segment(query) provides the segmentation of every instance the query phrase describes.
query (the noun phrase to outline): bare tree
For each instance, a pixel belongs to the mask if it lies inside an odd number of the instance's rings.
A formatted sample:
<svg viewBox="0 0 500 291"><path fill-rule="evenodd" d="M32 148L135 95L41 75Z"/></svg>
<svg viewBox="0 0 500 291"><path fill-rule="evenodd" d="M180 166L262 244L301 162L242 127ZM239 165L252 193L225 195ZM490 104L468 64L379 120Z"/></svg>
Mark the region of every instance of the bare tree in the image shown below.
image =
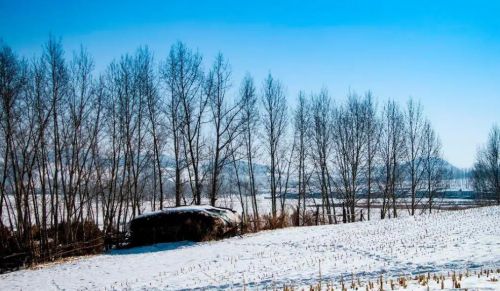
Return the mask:
<svg viewBox="0 0 500 291"><path fill-rule="evenodd" d="M33 175L38 177L39 188L41 199L40 203L41 207L36 223L40 230L40 237L39 252L41 256L49 256L51 251L48 245L49 241L48 231L50 219L48 206L48 195L50 185L49 178L49 170L48 127L52 114L52 108L50 100L46 98L47 86L46 88L47 80L46 68L42 59L36 58L31 62L30 71L30 77L28 83L29 90L29 95L31 95L32 101L34 125L34 131L36 136L34 144L37 144L35 157L35 174ZM38 204L33 208L38 209Z"/></svg>
<svg viewBox="0 0 500 291"><path fill-rule="evenodd" d="M113 62L108 68L106 74L101 78L99 94L101 95L103 107L103 137L104 141L93 149L93 154L96 161L96 170L99 180L103 218L103 226L105 233L111 233L115 230L119 230L119 222L116 218L118 217L124 203L123 185L124 185L123 173L122 169L126 160L124 143L122 141L123 123L122 110L120 110L119 94L123 94L123 89L120 83L125 82L117 62Z"/></svg>
<svg viewBox="0 0 500 291"><path fill-rule="evenodd" d="M91 154L93 133L98 123L91 119L94 108L94 100L95 94L92 74L93 66L93 60L85 49L82 46L79 51L75 53L73 58L69 66L68 74L69 78L66 97L63 102L57 109L62 122L60 127L61 131L60 138L62 142L61 150L62 154L60 158L61 180L63 203L66 216L64 220L66 221L65 228L66 241L75 241L75 234L69 223L77 221L84 221L83 207L91 200L87 182L93 170L90 158Z"/></svg>
<svg viewBox="0 0 500 291"><path fill-rule="evenodd" d="M264 109L263 121L265 138L267 144L267 148L270 160L270 187L272 208L271 211L274 219L276 217L277 211L277 197L285 194L280 192L282 180L281 179L283 173L280 170L280 155L283 151L283 137L285 134L287 117L286 119L287 111L286 100L281 83L269 74L263 84L262 97L262 101Z"/></svg>
<svg viewBox="0 0 500 291"><path fill-rule="evenodd" d="M181 206L181 197L182 185L181 178L182 170L185 166L185 162L182 148L182 121L181 100L179 91L183 91L184 85L180 84L181 78L178 71L180 65L178 62L179 55L178 50L183 47L179 44L176 46L172 46L170 50L169 56L161 68L161 78L165 85L164 93L166 96L166 114L168 121L168 131L172 140L172 148L174 160L174 176L175 206Z"/></svg>
<svg viewBox="0 0 500 291"><path fill-rule="evenodd" d="M241 132L241 120L239 114L241 107L237 103L234 105L228 105L226 94L230 84L230 69L228 63L221 54L218 54L211 70L206 78L205 89L205 93L207 97L212 116L212 122L214 127L215 139L213 147L213 158L211 162L211 179L210 202L212 206L215 206L221 181L219 178L225 166L231 161L230 158L234 156L233 152L236 148L230 146Z"/></svg>
<svg viewBox="0 0 500 291"><path fill-rule="evenodd" d="M0 95L1 109L0 114L2 146L0 148L2 152L2 179L0 187L0 208L2 223L1 221L0 226L3 226L4 212L5 205L11 230L17 229L20 238L27 239L24 235L28 227L28 216L23 216L27 197L23 190L24 162L25 153L29 146L18 142L29 142L27 138L30 131L22 132L25 128L26 123L22 121L21 114L26 113L23 109L23 95L26 85L26 76L23 68L23 64L8 46L0 42ZM12 207L9 193L14 194L15 211ZM17 217L17 221L12 221Z"/></svg>
<svg viewBox="0 0 500 291"><path fill-rule="evenodd" d="M437 191L443 188L443 182L446 173L442 157L441 144L429 121L425 121L423 128L423 153L422 157L423 161L424 177L426 192L428 201L427 206L431 214L434 204L434 200L436 197Z"/></svg>
<svg viewBox="0 0 500 291"><path fill-rule="evenodd" d="M171 123L174 142L174 150L176 162L175 184L176 190L176 205L180 205L181 181L181 176L182 163L180 155L183 153L190 180L190 185L193 196L193 201L197 204L201 204L202 178L201 168L201 163L203 143L201 133L204 113L208 100L202 91L203 83L203 73L201 69L201 55L190 50L183 43L179 42L171 47L169 57L163 71L164 78L170 95L169 116Z"/></svg>
<svg viewBox="0 0 500 291"><path fill-rule="evenodd" d="M306 190L308 186L309 175L307 173L307 167L306 162L308 161L310 141L310 133L311 119L309 111L310 109L304 93L301 91L298 97L298 101L294 116L294 121L295 149L296 147L295 155L296 161L295 165L297 169L298 177L298 183L297 185L298 189L297 214L297 218L296 225L300 225L300 214L304 220L306 209Z"/></svg>
<svg viewBox="0 0 500 291"><path fill-rule="evenodd" d="M404 119L406 124L405 128L406 154L406 167L408 172L410 183L410 202L409 211L410 215L414 215L417 207L423 197L417 194L422 191L423 165L422 166L424 160L422 158L424 146L424 136L423 138L425 123L422 112L422 108L420 103L410 99L407 104L406 114Z"/></svg>
<svg viewBox="0 0 500 291"><path fill-rule="evenodd" d="M496 203L500 205L500 128L498 125L494 125L491 130L486 144L483 148L479 149L477 155L473 170L473 186L478 197L485 199L492 199L496 200Z"/></svg>
<svg viewBox="0 0 500 291"><path fill-rule="evenodd" d="M152 209L156 209L156 194L159 190L159 209L163 209L165 196L163 181L163 170L162 166L163 162L162 155L166 142L166 122L164 114L163 106L158 89L158 81L155 72L154 63L152 55L148 48L143 48L138 53L137 84L140 94L144 96L145 102L147 120L148 138L152 144L153 158L152 171L153 169L153 186Z"/></svg>
<svg viewBox="0 0 500 291"><path fill-rule="evenodd" d="M382 194L381 219L385 218L388 213L390 217L390 210L392 206L393 217L397 217L397 200L401 194L404 178L401 164L404 158L405 152L404 127L404 116L395 101L389 100L384 107L382 119L382 135L380 147L380 157L382 165L378 182L380 190Z"/></svg>
<svg viewBox="0 0 500 291"><path fill-rule="evenodd" d="M322 204L321 204L323 215L325 215L325 207L329 223L338 222L335 214L335 205L333 200L331 201L332 190L330 169L328 163L329 159L331 158L333 142L333 119L334 113L330 98L325 88L316 96L312 99L312 136L313 148L311 156L315 166L315 171L319 181L322 200ZM333 219L332 216L331 209L333 206Z"/></svg>
<svg viewBox="0 0 500 291"><path fill-rule="evenodd" d="M241 107L243 138L243 143L245 150L245 159L247 164L248 186L251 198L253 214L256 224L259 214L257 200L257 188L254 170L254 160L255 152L257 148L255 144L254 137L256 135L259 119L259 115L256 90L253 79L248 73L242 81L240 92L240 99L239 103Z"/></svg>
<svg viewBox="0 0 500 291"><path fill-rule="evenodd" d="M365 107L365 102L356 94L350 94L345 105L338 108L336 112L333 130L334 137L333 141L335 157L335 163L340 181L336 183L338 191L342 196L348 211L348 222L355 222L355 212L361 186L360 179L363 163L364 165L364 155L367 142L366 134L367 132L367 111Z"/></svg>
<svg viewBox="0 0 500 291"><path fill-rule="evenodd" d="M364 106L366 109L366 154L365 158L366 164L365 171L366 187L367 195L366 199L367 203L367 219L370 220L371 218L371 207L372 191L374 179L374 174L376 162L377 155L379 150L381 130L380 122L379 118L377 114L377 109L371 93L372 92L366 92L364 100Z"/></svg>
<svg viewBox="0 0 500 291"><path fill-rule="evenodd" d="M105 176L110 177L109 186L109 198L107 208L106 216L115 221L116 229L123 229L130 217L134 217L142 212L141 208L144 195L144 189L149 177L147 165L154 165L151 161L150 145L147 141L148 124L147 111L147 95L151 93L152 88L148 88L146 80L151 80L149 67L151 59L146 49L142 48L133 56L126 55L111 64L107 74L106 113L107 127L109 140L107 144L107 151L111 161L110 173Z"/></svg>
<svg viewBox="0 0 500 291"><path fill-rule="evenodd" d="M50 97L52 109L52 149L51 160L49 164L53 164L52 177L52 186L50 189L51 197L50 201L52 216L51 226L59 225L60 216L59 199L60 195L64 189L62 189L60 179L62 163L62 143L60 137L60 131L59 126L60 122L61 104L66 96L68 83L68 71L66 63L64 59L64 53L61 41L51 37L46 45L43 57L45 66L47 67L48 93ZM57 246L59 237L55 234L54 241Z"/></svg>

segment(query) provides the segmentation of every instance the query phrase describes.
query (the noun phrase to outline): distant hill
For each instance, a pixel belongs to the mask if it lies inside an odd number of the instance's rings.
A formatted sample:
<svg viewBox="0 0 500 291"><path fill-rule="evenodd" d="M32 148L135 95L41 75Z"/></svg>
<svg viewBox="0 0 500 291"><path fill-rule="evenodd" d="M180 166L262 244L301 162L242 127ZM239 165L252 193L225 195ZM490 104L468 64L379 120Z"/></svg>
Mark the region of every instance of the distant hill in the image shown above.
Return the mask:
<svg viewBox="0 0 500 291"><path fill-rule="evenodd" d="M450 181L454 181L449 187L459 189L467 189L469 188L464 181L468 180L471 176L471 169L465 169L457 167L446 160L438 158L440 163L442 163L447 173L446 175ZM256 181L258 186L266 187L268 182L269 172L269 167L266 165L258 163L254 163L254 172ZM241 180L245 180L248 172L248 163L245 161L236 161ZM164 154L162 158L163 162L163 167L173 169L175 164L173 157ZM234 175L234 169L232 165L225 168L225 173L230 176ZM289 186L293 187L296 183L295 176L291 176L289 182Z"/></svg>

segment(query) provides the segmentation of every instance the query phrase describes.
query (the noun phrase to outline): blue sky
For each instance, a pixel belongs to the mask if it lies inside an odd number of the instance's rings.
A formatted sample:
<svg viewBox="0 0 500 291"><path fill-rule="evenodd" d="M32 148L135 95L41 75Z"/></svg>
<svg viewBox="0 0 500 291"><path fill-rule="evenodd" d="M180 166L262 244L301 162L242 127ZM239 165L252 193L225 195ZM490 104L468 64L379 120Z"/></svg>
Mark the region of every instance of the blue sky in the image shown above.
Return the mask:
<svg viewBox="0 0 500 291"><path fill-rule="evenodd" d="M299 90L314 92L326 87L335 100L342 100L350 89L362 93L370 89L382 102L388 98L399 100L403 105L410 96L421 100L426 114L434 125L442 140L445 158L459 167L472 166L477 146L485 141L492 124L500 122L500 2L489 1L416 1L178 1L13 1L0 0L0 37L21 55L30 56L39 54L50 33L62 37L68 56L83 43L94 56L97 71L102 71L112 59L134 51L139 45L147 45L154 51L157 61L165 58L172 43L180 40L203 53L207 67L217 52L221 51L230 61L233 72L233 88L235 92L245 72L250 72L259 83L269 71L284 83L292 107Z"/></svg>

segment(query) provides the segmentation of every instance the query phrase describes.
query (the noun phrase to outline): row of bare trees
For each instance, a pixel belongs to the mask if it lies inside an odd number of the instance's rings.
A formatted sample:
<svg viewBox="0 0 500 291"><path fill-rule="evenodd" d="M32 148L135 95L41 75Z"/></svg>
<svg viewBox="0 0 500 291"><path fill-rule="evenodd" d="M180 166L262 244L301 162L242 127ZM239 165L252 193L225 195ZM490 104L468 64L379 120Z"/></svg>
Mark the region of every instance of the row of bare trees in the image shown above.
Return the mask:
<svg viewBox="0 0 500 291"><path fill-rule="evenodd" d="M67 59L60 40L51 37L45 45L41 56L28 59L19 57L6 45L2 43L0 52L1 142L0 227L13 233L18 244L32 250L36 241L39 254L50 256L52 247L76 241L77 226L90 221L101 228L105 235L123 231L128 221L145 210L190 204L201 204L204 196L208 197L209 203L215 205L228 175L226 169L232 167L248 178L250 194L238 183L240 198L252 197L253 214L258 217L257 194L257 183L253 172L254 158L257 154L257 140L261 138L256 88L250 75L244 79L240 96L227 96L231 85L231 71L228 61L219 53L207 73L203 69L202 56L179 42L173 45L166 59L156 62L147 47L139 48L134 54L122 56L110 64L104 72L95 75L93 59L83 47ZM273 154L279 151L283 143L281 137L285 124L286 110L280 109L278 118L274 118L273 107L269 107L272 133L269 140ZM274 106L275 98L279 97L280 105L285 103L281 85L270 76L267 81L269 105ZM274 189L281 187L282 164L276 164L273 176L279 180ZM249 161L246 170L241 168L241 160Z"/></svg>
<svg viewBox="0 0 500 291"><path fill-rule="evenodd" d="M380 111L370 91L361 97L355 93L350 93L344 102L334 105L326 90L322 90L319 94L312 94L311 98L306 98L304 93L299 94L294 118L295 154L294 162L298 197L297 208L303 217L307 209L306 198L309 189L316 189L320 194L322 211L329 223L336 223L339 215L345 222L371 218L374 204L379 208L380 218L397 217L399 209L406 209L412 216L418 211L431 211L436 194L445 187L446 168L443 162L440 142L429 121L424 118L421 105L410 98L404 110L393 100L386 101ZM343 214L335 213L339 203L342 203Z"/></svg>
<svg viewBox="0 0 500 291"><path fill-rule="evenodd" d="M216 206L223 193L237 194L244 220L260 217L258 193L270 193L272 218L284 213L291 204L297 212L297 224L303 224L311 205L315 205L327 223L338 223L338 208L343 206L343 221L354 221L362 218L366 208L366 219L371 219L374 205L381 208L380 217L396 216L402 204L412 215L421 208L432 209L432 201L442 184L444 172L439 141L428 120L424 118L420 104L411 99L403 110L395 101L389 101L379 108L370 92L362 96L352 93L341 103L335 104L326 90L308 96L301 92L293 110L289 110L285 86L270 74L257 86L250 75L246 75L239 88L233 88L229 62L219 53L206 71L201 54L180 42L173 44L166 59L157 61L146 47L114 60L103 73L95 74L93 59L83 47L67 59L60 41L52 37L44 46L42 56L27 59L19 57L3 43L0 52L1 144L0 224L14 233L19 244L49 255L52 247L77 240L75 226L88 220L99 226L106 235L124 230L127 222L147 209L155 210L170 206L209 203ZM258 166L267 165L266 181L259 181ZM295 191L299 199L285 200Z"/></svg>
<svg viewBox="0 0 500 291"><path fill-rule="evenodd" d="M15 234L19 243L27 247L33 248L35 235L42 254L49 250L49 244L56 246L62 242L74 241L76 230L66 224L62 233L54 229L63 221L72 221L83 220L90 216L98 220L94 213L94 208L89 207L96 198L95 194L97 172L94 171L98 162L101 118L103 90L92 77L93 62L84 48L75 54L70 62L65 61L61 44L52 39L45 44L42 56L28 60L18 58L9 47L2 45L0 53L0 68L1 122L2 180L0 186L0 214L2 218L1 227L6 223Z"/></svg>

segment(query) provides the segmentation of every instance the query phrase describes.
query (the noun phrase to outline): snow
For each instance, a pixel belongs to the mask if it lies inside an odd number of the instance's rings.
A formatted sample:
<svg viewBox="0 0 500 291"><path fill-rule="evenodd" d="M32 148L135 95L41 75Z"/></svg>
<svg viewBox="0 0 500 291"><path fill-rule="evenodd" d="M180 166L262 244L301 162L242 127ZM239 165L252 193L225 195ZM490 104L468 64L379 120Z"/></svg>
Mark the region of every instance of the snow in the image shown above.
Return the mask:
<svg viewBox="0 0 500 291"><path fill-rule="evenodd" d="M497 269L500 265L500 206L494 206L456 211L444 211L436 214L385 220L336 225L291 228L264 232L212 242L198 243L186 242L159 244L152 246L116 251L103 255L78 259L63 263L50 265L34 270L26 270L0 275L0 290L55 290L59 289L76 290L114 289L121 290L172 290L198 288L205 289L260 289L285 286L305 287L318 283L319 279L326 282L338 282L341 277L350 281L351 276L365 280L376 280L382 275L386 278L396 278L402 275L435 273L469 269L490 268ZM485 288L500 289L499 283L472 276L464 279L467 288ZM423 289L419 284L409 283L409 289Z"/></svg>

